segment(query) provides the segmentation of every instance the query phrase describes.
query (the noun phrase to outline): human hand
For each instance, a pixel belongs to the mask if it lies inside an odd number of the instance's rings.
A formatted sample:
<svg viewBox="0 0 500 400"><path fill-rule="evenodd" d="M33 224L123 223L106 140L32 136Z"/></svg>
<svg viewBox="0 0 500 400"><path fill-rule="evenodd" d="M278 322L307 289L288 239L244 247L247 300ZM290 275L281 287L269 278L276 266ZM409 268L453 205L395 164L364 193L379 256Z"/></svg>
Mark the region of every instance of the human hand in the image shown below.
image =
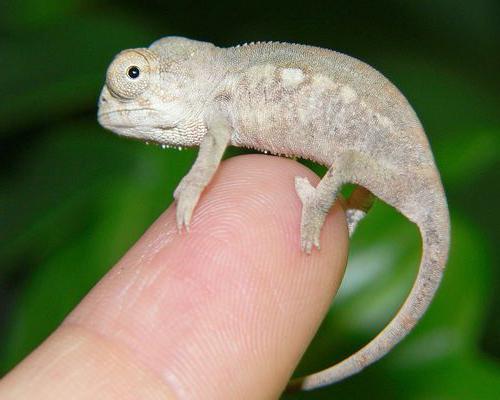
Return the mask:
<svg viewBox="0 0 500 400"><path fill-rule="evenodd" d="M321 234L322 250L309 256L301 252L299 232L301 205L294 188L294 176L307 176L314 185L318 179L303 166L290 160L260 155L234 157L223 163L213 181L203 194L194 216L189 234L178 235L175 220L175 207L171 206L84 299L49 338L0 382L0 398L4 400L17 399L139 399L143 400L172 398L207 399L258 399L279 397L325 314L343 276L347 253L347 230L344 215L338 203L329 214Z"/></svg>

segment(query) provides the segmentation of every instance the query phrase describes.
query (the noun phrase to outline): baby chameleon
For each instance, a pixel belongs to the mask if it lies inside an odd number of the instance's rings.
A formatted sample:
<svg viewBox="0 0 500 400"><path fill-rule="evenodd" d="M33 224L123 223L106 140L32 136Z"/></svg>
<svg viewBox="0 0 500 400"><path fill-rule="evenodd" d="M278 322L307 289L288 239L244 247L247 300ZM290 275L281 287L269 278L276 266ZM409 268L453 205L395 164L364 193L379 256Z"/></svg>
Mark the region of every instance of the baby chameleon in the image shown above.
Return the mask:
<svg viewBox="0 0 500 400"><path fill-rule="evenodd" d="M179 229L188 228L199 197L215 173L227 146L241 146L267 152L309 159L330 168L317 186L313 187L305 177L295 177L295 188L303 206L301 218L301 247L307 254L320 245L320 233L325 217L344 183L355 183L357 187L347 201L346 215L350 235L369 209L375 196L397 209L418 226L422 237L423 252L418 274L411 292L397 314L383 331L363 348L340 363L318 373L292 381L289 388L308 390L334 383L360 371L386 354L408 334L425 312L441 280L449 248L449 217L445 195L425 133L414 111L399 90L377 71L357 59L326 49L286 43L259 43L220 49L212 44L179 37L166 37L153 43L150 47L126 50L118 54L108 68L106 82L99 100L99 123L120 135L171 146L200 146L197 160L173 193L177 204L176 216Z"/></svg>

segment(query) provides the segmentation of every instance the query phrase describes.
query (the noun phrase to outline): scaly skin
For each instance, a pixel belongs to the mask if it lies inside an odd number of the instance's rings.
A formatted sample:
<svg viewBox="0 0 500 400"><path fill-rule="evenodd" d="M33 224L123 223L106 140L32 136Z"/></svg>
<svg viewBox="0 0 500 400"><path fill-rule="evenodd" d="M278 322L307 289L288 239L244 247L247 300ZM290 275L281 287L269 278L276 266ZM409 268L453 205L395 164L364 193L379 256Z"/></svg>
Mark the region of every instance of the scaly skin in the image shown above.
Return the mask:
<svg viewBox="0 0 500 400"><path fill-rule="evenodd" d="M289 388L309 390L336 382L360 371L386 354L405 337L425 312L441 280L449 249L449 219L446 199L426 136L416 114L398 89L373 68L353 58L330 50L286 43L259 43L222 49L208 43L177 37L166 37L145 48L126 50L118 55L108 69L106 82L99 101L99 123L120 135L171 146L200 146L197 159L174 193L177 204L178 230L187 229L199 197L215 173L227 146L242 146L276 154L306 158L329 167L328 172L315 189L306 178L297 177L294 185L303 205L301 225L301 248L308 253L320 245L320 232L326 216L344 183L354 183L359 185L345 204L350 235L372 205L375 196L397 209L418 226L423 240L423 254L416 281L408 297L395 317L382 332L363 348L337 365L307 377L292 381Z"/></svg>

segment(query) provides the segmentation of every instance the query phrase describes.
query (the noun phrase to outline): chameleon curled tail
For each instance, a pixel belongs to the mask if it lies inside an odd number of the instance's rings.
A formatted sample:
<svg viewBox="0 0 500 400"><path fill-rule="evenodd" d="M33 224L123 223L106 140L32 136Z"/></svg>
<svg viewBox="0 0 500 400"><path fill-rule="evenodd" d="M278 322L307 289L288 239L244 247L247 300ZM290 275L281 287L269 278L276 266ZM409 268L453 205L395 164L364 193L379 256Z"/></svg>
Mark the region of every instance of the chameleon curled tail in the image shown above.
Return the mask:
<svg viewBox="0 0 500 400"><path fill-rule="evenodd" d="M440 190L433 190L434 204L439 206L433 208L433 213L427 213L418 218L413 220L419 228L422 239L423 252L418 274L410 294L393 319L375 338L361 349L341 362L331 367L308 376L292 380L287 387L287 391L310 390L335 383L355 374L384 356L406 336L426 311L439 285L447 258L450 238L449 227L449 219L444 192ZM349 231L351 235L359 219L349 221L349 215L356 215L356 212L366 213L367 209L363 209L359 204L352 204L352 198L362 197L355 191L347 203L346 214L348 218Z"/></svg>

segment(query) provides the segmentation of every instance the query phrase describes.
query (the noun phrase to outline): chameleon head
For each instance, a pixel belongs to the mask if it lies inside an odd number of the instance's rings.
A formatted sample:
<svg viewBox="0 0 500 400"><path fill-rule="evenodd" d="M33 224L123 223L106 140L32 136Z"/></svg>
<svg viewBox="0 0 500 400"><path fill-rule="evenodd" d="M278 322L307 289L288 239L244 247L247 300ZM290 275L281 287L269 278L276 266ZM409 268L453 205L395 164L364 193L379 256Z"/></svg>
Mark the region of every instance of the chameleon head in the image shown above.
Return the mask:
<svg viewBox="0 0 500 400"><path fill-rule="evenodd" d="M186 89L185 85L179 84L183 81L165 69L160 54L146 48L124 50L116 56L108 68L106 76L106 82L100 96L98 104L98 120L102 126L120 135L161 144L180 146L198 145L204 134L203 127L199 124L193 123L190 114L193 108L186 99L190 98L184 93Z"/></svg>

